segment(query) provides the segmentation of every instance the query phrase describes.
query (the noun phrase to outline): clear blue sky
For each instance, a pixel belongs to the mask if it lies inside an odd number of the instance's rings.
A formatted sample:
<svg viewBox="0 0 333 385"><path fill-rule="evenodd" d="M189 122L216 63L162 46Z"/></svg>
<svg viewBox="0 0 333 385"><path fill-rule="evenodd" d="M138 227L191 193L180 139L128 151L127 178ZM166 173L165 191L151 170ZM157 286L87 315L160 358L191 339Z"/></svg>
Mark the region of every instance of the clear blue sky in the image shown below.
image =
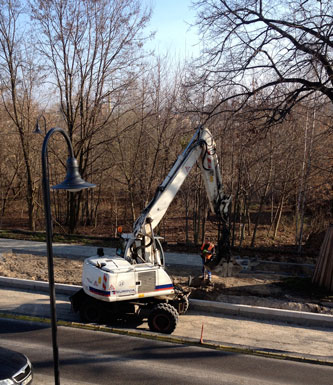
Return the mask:
<svg viewBox="0 0 333 385"><path fill-rule="evenodd" d="M164 54L168 52L171 56L175 56L179 58L189 57L192 55L198 55L199 50L197 33L195 27L190 28L189 24L193 24L195 20L195 12L191 7L191 0L144 0L145 4L152 5L153 12L149 28L148 29L156 32L155 37L149 46L156 49L157 53Z"/></svg>

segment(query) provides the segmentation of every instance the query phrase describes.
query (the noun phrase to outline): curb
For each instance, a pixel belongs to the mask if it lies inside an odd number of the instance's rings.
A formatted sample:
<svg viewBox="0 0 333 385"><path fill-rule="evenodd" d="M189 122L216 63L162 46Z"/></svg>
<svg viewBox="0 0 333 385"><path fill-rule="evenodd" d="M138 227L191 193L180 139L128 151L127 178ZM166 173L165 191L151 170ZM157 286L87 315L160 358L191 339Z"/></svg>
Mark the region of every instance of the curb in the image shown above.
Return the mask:
<svg viewBox="0 0 333 385"><path fill-rule="evenodd" d="M205 312L214 312L247 318L253 318L267 320L279 321L306 326L313 326L325 328L333 328L333 315L314 313L299 311L282 309L262 307L247 305L226 303L192 299L190 301L192 309L199 310Z"/></svg>
<svg viewBox="0 0 333 385"><path fill-rule="evenodd" d="M49 282L31 280L14 278L4 277L0 276L0 287L12 288L30 290L37 290L43 292L49 292ZM82 286L55 283L55 287L56 293L61 294L69 295L73 294L79 290Z"/></svg>
<svg viewBox="0 0 333 385"><path fill-rule="evenodd" d="M244 305L210 301L193 299L190 299L190 305L193 310L209 313L217 313L242 317L286 322L307 326L311 326L333 328L333 315L306 312L290 310ZM49 292L49 282L3 277L0 276L0 287L12 288L30 290L36 290L44 292ZM55 283L55 289L58 294L72 295L79 290L82 286L75 285L61 284Z"/></svg>

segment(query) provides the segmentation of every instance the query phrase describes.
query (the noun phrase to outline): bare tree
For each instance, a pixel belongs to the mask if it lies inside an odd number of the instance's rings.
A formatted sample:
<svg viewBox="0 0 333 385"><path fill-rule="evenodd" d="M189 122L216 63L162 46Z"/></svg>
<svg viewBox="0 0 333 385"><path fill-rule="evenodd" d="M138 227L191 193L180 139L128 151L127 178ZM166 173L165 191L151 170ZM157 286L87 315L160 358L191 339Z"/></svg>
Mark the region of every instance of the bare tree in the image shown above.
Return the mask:
<svg viewBox="0 0 333 385"><path fill-rule="evenodd" d="M24 34L20 20L23 13L23 9L20 1L14 0L2 0L0 3L0 71L1 99L9 120L8 122L12 123L19 136L20 148L22 152L25 169L26 189L26 200L28 209L29 223L30 229L35 230L35 211L36 207L35 196L36 187L33 172L33 161L31 153L32 148L31 137L31 132L34 125L33 119L35 106L34 103L34 91L38 78L38 66L33 62L33 58L28 47L28 40L23 40Z"/></svg>
<svg viewBox="0 0 333 385"><path fill-rule="evenodd" d="M2 111L1 116L3 122L9 121L11 123L3 127L0 136L0 198L1 202L0 207L1 218L0 219L0 225L2 224L2 220L5 216L7 209L11 202L21 194L22 196L21 186L25 184L20 182L20 178L24 173L24 165L22 153L20 150L20 145L16 131L13 130L13 124L8 119L7 113Z"/></svg>
<svg viewBox="0 0 333 385"><path fill-rule="evenodd" d="M143 53L142 46L147 37L143 34L143 30L150 17L150 11L143 8L138 0L86 0L31 0L30 5L39 35L38 45L41 56L46 59L50 75L48 80L53 81L59 96L60 110L65 120L69 135L73 142L75 154L79 162L79 166L84 177L88 178L94 170L92 166L92 149L97 152L96 143L96 135L107 127L119 97L126 89L136 76L137 65L141 63ZM74 195L70 193L70 203L68 215L69 231L73 231L77 222L82 194ZM109 105L108 114L102 113L104 104Z"/></svg>
<svg viewBox="0 0 333 385"><path fill-rule="evenodd" d="M204 41L204 51L199 63L200 75L192 85L204 86L209 90L219 91L223 88L229 91L228 95L222 92L220 98L214 105L208 104L205 112L210 115L218 113L222 110L231 110L230 99L236 97L244 103L239 105L239 111L250 98L256 98L253 114L256 124L265 123L276 123L285 117L297 103L316 92L333 102L333 67L331 59L333 47L333 3L329 0L269 0L193 0L198 13L197 23Z"/></svg>

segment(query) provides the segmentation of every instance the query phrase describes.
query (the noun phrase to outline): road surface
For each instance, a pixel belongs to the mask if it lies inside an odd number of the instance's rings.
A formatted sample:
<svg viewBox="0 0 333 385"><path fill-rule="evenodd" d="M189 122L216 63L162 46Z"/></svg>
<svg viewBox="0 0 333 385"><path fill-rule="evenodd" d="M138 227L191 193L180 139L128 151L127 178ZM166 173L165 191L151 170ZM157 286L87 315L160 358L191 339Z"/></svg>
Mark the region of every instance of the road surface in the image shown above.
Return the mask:
<svg viewBox="0 0 333 385"><path fill-rule="evenodd" d="M261 385L266 384L332 385L333 367L259 357L242 354L237 354L202 348L101 332L63 327L58 327L58 338L60 361L60 376L62 385L115 384L125 385L130 384L150 385L181 384L199 385L206 384L228 384L232 385L246 384ZM0 327L1 339L0 345L24 352L31 359L35 373L34 385L54 384L51 341L51 331L48 325L21 321L0 319Z"/></svg>

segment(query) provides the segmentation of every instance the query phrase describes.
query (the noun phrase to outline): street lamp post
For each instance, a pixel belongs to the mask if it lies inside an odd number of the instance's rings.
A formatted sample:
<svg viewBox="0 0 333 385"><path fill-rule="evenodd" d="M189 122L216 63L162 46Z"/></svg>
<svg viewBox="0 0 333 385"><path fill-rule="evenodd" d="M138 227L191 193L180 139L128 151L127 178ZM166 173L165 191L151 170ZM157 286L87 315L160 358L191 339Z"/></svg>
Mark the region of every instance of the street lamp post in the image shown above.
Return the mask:
<svg viewBox="0 0 333 385"><path fill-rule="evenodd" d="M69 157L67 161L67 174L65 180L61 183L51 188L54 189L62 189L73 192L82 190L83 189L95 187L95 185L84 181L81 177L79 173L77 160L75 158L71 142L67 133L61 128L56 127L49 130L44 138L42 150L42 179L45 215L46 227L47 255L48 265L49 289L51 318L52 338L55 384L60 385L59 370L59 358L57 340L57 328L56 311L55 290L54 279L53 256L53 251L52 240L53 236L52 225L52 220L50 204L50 190L48 164L48 159L47 148L49 140L54 133L58 132L63 135L67 144Z"/></svg>

